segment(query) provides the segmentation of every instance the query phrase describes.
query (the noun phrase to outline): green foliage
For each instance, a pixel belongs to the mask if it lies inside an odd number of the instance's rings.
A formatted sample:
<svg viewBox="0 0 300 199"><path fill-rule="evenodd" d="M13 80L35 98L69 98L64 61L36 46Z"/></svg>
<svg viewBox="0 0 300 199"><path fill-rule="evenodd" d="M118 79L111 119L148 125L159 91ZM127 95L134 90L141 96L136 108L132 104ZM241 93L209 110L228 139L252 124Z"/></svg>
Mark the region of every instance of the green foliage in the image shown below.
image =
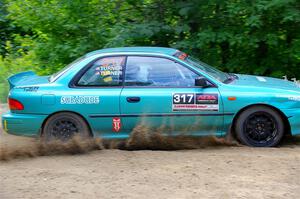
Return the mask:
<svg viewBox="0 0 300 199"><path fill-rule="evenodd" d="M34 61L37 60L37 59L34 51L30 51L26 50L32 46L32 42L31 39L27 38L28 37L21 38L16 37L15 41L19 43L23 43L21 47L20 45L17 51L15 51L11 42L7 41L5 46L5 50L8 54L5 56L0 55L0 102L4 102L6 99L7 94L8 90L8 84L6 80L7 78L8 77L18 72L20 72L28 70L35 70L37 69L39 64Z"/></svg>
<svg viewBox="0 0 300 199"><path fill-rule="evenodd" d="M275 76L280 77L286 74L290 77L300 77L300 2L296 0L257 0L249 1L229 0L225 1L219 0L100 0L83 1L79 0L8 0L4 2L0 0L1 49L0 70L0 84L9 73L13 73L30 68L35 70L40 74L50 74L82 55L90 51L107 47L132 46L166 46L174 47L193 55L206 62L228 72L244 73Z"/></svg>

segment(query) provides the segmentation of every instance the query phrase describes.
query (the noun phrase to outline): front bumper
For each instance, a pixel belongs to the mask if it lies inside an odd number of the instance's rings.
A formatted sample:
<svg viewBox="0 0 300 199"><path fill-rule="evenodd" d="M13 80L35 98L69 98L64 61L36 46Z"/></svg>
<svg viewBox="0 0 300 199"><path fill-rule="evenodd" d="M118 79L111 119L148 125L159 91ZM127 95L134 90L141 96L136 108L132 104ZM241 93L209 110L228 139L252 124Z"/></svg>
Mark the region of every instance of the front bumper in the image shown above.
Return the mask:
<svg viewBox="0 0 300 199"><path fill-rule="evenodd" d="M5 132L9 133L10 134L26 136L38 136L43 123L47 116L47 115L24 114L20 114L8 112L2 116L2 126Z"/></svg>
<svg viewBox="0 0 300 199"><path fill-rule="evenodd" d="M282 110L287 117L290 124L291 130L291 134L294 135L300 135L300 109L284 109L286 110Z"/></svg>

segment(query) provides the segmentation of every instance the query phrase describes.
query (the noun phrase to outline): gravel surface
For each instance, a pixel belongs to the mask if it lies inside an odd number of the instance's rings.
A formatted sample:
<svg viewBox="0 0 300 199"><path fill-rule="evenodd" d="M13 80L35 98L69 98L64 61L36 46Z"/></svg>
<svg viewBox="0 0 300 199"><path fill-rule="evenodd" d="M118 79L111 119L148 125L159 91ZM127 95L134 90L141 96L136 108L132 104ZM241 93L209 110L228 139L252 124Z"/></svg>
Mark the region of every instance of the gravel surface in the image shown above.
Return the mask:
<svg viewBox="0 0 300 199"><path fill-rule="evenodd" d="M294 138L286 141L279 148L219 147L209 147L204 149L171 151L153 151L149 150L135 151L109 150L99 150L80 155L39 156L34 158L25 158L6 161L0 161L0 199L29 198L108 198L135 198L139 199L148 198L226 198L299 198L300 194L300 138ZM0 148L4 150L18 148L25 149L33 145L36 139L0 134Z"/></svg>

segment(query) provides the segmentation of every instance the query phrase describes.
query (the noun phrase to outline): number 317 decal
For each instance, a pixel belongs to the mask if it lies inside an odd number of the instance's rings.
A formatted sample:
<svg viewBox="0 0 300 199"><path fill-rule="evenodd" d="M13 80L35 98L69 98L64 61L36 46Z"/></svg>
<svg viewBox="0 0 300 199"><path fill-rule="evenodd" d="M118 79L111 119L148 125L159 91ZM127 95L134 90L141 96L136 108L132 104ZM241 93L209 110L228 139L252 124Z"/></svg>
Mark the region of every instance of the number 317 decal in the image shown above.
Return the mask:
<svg viewBox="0 0 300 199"><path fill-rule="evenodd" d="M219 95L215 93L210 94L206 93L174 93L173 95L172 108L173 111L218 111L219 109Z"/></svg>
<svg viewBox="0 0 300 199"><path fill-rule="evenodd" d="M174 94L173 97L173 104L194 104L195 100L194 99L195 95L194 93L190 93L184 94L186 93L182 94L184 93L176 93L178 94Z"/></svg>

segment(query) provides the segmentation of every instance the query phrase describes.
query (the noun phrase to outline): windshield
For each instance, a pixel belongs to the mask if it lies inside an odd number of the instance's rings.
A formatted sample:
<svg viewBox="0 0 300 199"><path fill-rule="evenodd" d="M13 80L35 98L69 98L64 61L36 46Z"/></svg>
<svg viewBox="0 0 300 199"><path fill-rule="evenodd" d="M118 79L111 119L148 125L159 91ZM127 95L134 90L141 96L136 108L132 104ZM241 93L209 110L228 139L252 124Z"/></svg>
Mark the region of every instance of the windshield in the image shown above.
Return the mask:
<svg viewBox="0 0 300 199"><path fill-rule="evenodd" d="M209 65L194 58L190 56L189 56L184 60L188 63L200 69L205 72L209 75L218 80L222 82L225 82L227 80L229 75L228 74L221 71Z"/></svg>
<svg viewBox="0 0 300 199"><path fill-rule="evenodd" d="M87 56L82 56L71 63L69 64L65 67L56 73L49 77L49 81L52 82L59 78L62 75L69 70L80 61L86 57Z"/></svg>
<svg viewBox="0 0 300 199"><path fill-rule="evenodd" d="M200 69L215 79L221 82L226 82L230 77L230 75L215 68L197 59L187 55L187 54L180 52L176 52L174 56L175 56L189 64Z"/></svg>

